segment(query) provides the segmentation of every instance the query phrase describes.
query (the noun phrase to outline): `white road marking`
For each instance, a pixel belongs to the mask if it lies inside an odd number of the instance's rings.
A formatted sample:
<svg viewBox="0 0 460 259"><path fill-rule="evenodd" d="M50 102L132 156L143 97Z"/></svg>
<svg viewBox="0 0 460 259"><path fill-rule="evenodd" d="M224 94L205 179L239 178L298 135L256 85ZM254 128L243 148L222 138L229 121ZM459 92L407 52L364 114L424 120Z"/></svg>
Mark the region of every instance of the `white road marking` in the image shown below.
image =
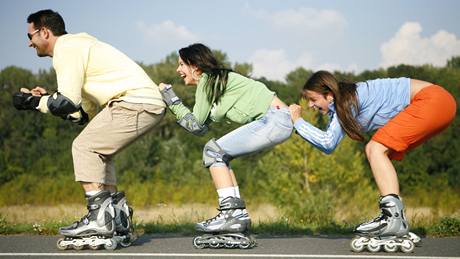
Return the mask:
<svg viewBox="0 0 460 259"><path fill-rule="evenodd" d="M460 259L460 257L424 256L408 256L404 255L400 256L392 255L368 255L370 254L362 255L324 255L318 254L314 255L304 254L211 254L189 253L0 253L0 257L3 256L48 256L52 257L57 256L61 257L70 256L84 256L99 257L103 256L118 257L217 257L240 258L244 257L253 258L372 258L395 259L440 259L438 258L447 259Z"/></svg>

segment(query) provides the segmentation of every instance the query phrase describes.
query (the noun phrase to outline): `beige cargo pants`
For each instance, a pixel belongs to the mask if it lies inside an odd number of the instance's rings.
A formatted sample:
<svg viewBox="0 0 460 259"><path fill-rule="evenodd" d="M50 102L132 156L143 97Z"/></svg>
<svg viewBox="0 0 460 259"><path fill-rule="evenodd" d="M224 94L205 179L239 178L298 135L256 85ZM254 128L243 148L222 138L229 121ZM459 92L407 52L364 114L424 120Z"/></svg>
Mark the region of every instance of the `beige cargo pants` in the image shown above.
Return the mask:
<svg viewBox="0 0 460 259"><path fill-rule="evenodd" d="M116 185L116 177L113 159L116 154L146 133L159 123L164 116L165 112L165 108L156 105L131 103L120 101L111 103L95 116L83 130L75 139L72 146L72 153L74 166L75 180L80 182L99 183L107 185Z"/></svg>

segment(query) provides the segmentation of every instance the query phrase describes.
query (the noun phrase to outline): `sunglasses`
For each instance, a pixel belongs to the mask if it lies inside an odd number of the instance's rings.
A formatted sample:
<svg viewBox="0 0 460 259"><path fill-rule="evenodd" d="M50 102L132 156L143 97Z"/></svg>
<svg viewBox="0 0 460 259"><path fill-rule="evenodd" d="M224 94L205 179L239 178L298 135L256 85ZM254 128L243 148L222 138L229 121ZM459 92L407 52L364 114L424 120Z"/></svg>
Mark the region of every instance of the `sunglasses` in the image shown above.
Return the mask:
<svg viewBox="0 0 460 259"><path fill-rule="evenodd" d="M32 37L42 29L39 29L35 30L35 31L31 33L27 33L27 38L28 36L29 40L32 40Z"/></svg>

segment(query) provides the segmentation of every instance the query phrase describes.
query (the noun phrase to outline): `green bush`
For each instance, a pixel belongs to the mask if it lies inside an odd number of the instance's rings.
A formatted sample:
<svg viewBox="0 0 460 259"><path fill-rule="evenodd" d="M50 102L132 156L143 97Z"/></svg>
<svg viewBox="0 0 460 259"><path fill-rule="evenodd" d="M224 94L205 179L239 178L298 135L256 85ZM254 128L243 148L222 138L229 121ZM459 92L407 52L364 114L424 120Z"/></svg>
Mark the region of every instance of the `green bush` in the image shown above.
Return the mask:
<svg viewBox="0 0 460 259"><path fill-rule="evenodd" d="M430 234L438 236L460 236L460 218L452 218L448 217L450 218L444 218L440 220L441 221L437 223L429 229Z"/></svg>

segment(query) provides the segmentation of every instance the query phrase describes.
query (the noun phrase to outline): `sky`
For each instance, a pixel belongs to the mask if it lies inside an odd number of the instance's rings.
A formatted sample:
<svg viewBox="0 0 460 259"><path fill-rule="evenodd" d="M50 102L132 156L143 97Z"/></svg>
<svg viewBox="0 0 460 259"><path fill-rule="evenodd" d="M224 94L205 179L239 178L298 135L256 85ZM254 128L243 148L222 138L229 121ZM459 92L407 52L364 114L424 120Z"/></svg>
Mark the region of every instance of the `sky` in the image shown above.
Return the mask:
<svg viewBox="0 0 460 259"><path fill-rule="evenodd" d="M454 0L386 0L382 1L366 0L317 1L297 0L181 0L134 0L130 1L88 0L69 1L49 0L0 0L0 35L2 35L0 51L0 70L11 65L22 67L36 72L40 69L49 69L52 65L51 58L38 58L34 49L28 47L26 18L29 14L42 9L52 9L63 15L68 33L86 32L114 46L136 61L148 64L160 63L166 56L192 43L201 42L213 49L224 51L232 63L249 63L253 65L253 76L283 81L288 73L301 66L314 71L320 69L345 71L358 73L367 70L377 69L399 64L444 66L451 57L460 55L460 21L459 17L460 1Z"/></svg>

